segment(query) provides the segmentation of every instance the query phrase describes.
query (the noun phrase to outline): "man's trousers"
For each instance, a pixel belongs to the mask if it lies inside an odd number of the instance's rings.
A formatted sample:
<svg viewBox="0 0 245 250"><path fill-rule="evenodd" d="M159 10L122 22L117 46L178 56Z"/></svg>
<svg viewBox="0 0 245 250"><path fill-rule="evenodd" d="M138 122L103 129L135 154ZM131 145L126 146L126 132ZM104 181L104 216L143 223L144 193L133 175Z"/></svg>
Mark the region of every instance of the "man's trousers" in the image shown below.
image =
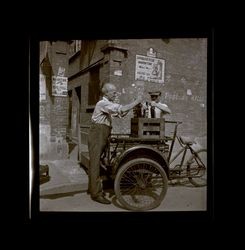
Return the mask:
<svg viewBox="0 0 245 250"><path fill-rule="evenodd" d="M88 190L90 191L91 197L95 197L101 195L102 193L102 185L100 177L100 158L107 144L108 138L110 135L111 131L111 127L108 126L103 124L92 124L89 131L88 138L88 145L90 162L89 167L88 173L89 175Z"/></svg>

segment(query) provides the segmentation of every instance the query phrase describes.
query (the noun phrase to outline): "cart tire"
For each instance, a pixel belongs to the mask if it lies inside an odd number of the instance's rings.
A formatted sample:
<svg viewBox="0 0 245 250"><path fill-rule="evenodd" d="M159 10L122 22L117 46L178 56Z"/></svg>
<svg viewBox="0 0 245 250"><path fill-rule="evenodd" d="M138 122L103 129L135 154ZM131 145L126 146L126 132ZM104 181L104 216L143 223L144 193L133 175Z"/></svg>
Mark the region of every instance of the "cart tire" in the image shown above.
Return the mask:
<svg viewBox="0 0 245 250"><path fill-rule="evenodd" d="M207 150L205 149L201 149L197 151L196 150L196 155L193 154L189 159L188 161L187 170L187 175L189 180L191 184L197 187L207 186ZM201 161L197 158L199 157L200 157Z"/></svg>
<svg viewBox="0 0 245 250"><path fill-rule="evenodd" d="M126 209L131 210L137 211L150 210L159 206L166 194L168 186L168 181L167 176L163 168L156 162L148 158L138 158L127 162L120 167L116 176L114 184L114 189L116 196L118 200Z"/></svg>

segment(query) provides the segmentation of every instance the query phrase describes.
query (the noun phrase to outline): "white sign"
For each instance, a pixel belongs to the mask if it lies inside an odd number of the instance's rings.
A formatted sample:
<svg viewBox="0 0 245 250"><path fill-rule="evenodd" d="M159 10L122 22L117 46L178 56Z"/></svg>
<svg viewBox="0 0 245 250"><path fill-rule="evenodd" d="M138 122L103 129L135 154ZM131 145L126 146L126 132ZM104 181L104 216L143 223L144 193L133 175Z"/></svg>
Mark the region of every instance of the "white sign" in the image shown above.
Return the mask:
<svg viewBox="0 0 245 250"><path fill-rule="evenodd" d="M65 68L63 67L59 67L58 70L58 74L56 75L61 76L63 77L65 74Z"/></svg>
<svg viewBox="0 0 245 250"><path fill-rule="evenodd" d="M122 70L115 70L114 73L114 75L118 76L122 76Z"/></svg>
<svg viewBox="0 0 245 250"><path fill-rule="evenodd" d="M147 56L152 57L156 57L156 50L155 52L153 48L149 48L149 50L147 52Z"/></svg>
<svg viewBox="0 0 245 250"><path fill-rule="evenodd" d="M140 80L159 83L164 83L164 74L165 64L165 60L157 58L140 55L136 55L136 59L135 78L136 80Z"/></svg>
<svg viewBox="0 0 245 250"><path fill-rule="evenodd" d="M46 100L46 79L45 75L41 74L40 73L39 83L39 87L40 101L45 100Z"/></svg>
<svg viewBox="0 0 245 250"><path fill-rule="evenodd" d="M67 86L68 78L66 77L56 76L52 76L52 95L55 96L67 96Z"/></svg>

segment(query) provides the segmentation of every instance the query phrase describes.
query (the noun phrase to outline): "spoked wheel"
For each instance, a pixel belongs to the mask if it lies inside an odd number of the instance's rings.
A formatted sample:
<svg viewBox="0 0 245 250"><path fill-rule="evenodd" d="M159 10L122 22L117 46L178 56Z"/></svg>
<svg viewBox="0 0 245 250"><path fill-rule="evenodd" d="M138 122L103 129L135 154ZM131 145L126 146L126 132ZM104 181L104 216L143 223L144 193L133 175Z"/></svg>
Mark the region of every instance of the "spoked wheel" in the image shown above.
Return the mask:
<svg viewBox="0 0 245 250"><path fill-rule="evenodd" d="M198 150L194 155L192 155L188 161L187 172L188 178L190 182L191 183L195 186L199 187L208 185L207 184L207 150L205 149L200 149L202 150Z"/></svg>
<svg viewBox="0 0 245 250"><path fill-rule="evenodd" d="M146 158L138 158L128 162L121 166L116 176L114 184L114 188L116 196L119 201L126 209L130 210L141 211L146 210L150 210L160 205L166 194L168 186L168 180L165 172L161 166L156 162L150 159Z"/></svg>

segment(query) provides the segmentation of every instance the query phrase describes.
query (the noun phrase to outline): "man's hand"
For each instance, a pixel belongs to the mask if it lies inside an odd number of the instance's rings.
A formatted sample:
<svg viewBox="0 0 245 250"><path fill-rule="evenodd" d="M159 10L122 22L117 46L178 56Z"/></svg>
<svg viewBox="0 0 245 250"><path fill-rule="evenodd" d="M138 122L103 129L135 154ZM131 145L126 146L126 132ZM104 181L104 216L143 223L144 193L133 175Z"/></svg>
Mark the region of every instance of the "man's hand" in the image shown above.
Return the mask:
<svg viewBox="0 0 245 250"><path fill-rule="evenodd" d="M155 101L151 101L150 105L153 107L156 107L157 105Z"/></svg>
<svg viewBox="0 0 245 250"><path fill-rule="evenodd" d="M145 111L148 107L146 103L147 102L141 102L142 106L142 107Z"/></svg>
<svg viewBox="0 0 245 250"><path fill-rule="evenodd" d="M143 95L140 94L136 97L138 98L131 103L126 105L123 105L121 108L121 112L127 112L132 109L137 105L143 101Z"/></svg>
<svg viewBox="0 0 245 250"><path fill-rule="evenodd" d="M143 95L141 94L140 93L137 97L136 101L137 103L141 103L143 100Z"/></svg>

